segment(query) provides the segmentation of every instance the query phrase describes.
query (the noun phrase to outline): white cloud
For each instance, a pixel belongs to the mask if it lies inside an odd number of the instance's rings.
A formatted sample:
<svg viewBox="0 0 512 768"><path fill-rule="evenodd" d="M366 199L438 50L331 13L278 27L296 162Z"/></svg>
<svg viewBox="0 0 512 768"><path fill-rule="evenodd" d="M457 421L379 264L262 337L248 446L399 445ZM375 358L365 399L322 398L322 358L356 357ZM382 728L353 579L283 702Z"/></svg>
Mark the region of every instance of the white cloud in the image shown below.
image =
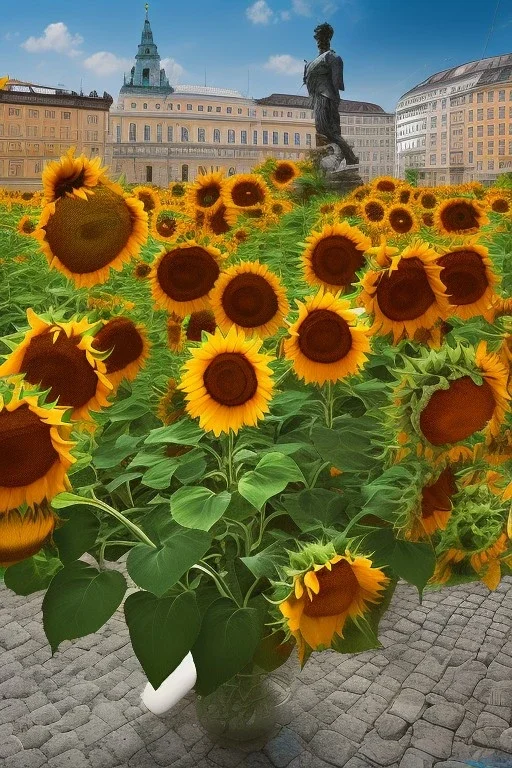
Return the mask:
<svg viewBox="0 0 512 768"><path fill-rule="evenodd" d="M311 5L307 0L292 0L292 7L294 12L299 15L305 16L309 16L312 14Z"/></svg>
<svg viewBox="0 0 512 768"><path fill-rule="evenodd" d="M291 15L290 11L281 11L280 13L280 17L282 21L286 21L290 20L291 16Z"/></svg>
<svg viewBox="0 0 512 768"><path fill-rule="evenodd" d="M266 63L264 64L264 68L281 75L293 75L302 74L304 69L304 62L291 56L286 54L270 56Z"/></svg>
<svg viewBox="0 0 512 768"><path fill-rule="evenodd" d="M10 41L18 37L20 33L18 32L6 32L3 36L3 37L6 41Z"/></svg>
<svg viewBox="0 0 512 768"><path fill-rule="evenodd" d="M51 51L73 57L78 56L81 52L77 49L83 42L82 36L78 34L72 35L66 26L63 22L51 23L46 27L42 36L38 38L34 37L30 37L20 45L29 53L38 53L44 51Z"/></svg>
<svg viewBox="0 0 512 768"><path fill-rule="evenodd" d="M254 4L246 8L246 15L251 22L255 24L268 24L272 18L274 14L272 10L268 5L265 0L257 0Z"/></svg>
<svg viewBox="0 0 512 768"><path fill-rule="evenodd" d="M121 58L110 52L101 51L93 54L83 61L85 67L98 75L103 75L107 76L119 72L127 71L131 68L132 62L130 59Z"/></svg>
<svg viewBox="0 0 512 768"><path fill-rule="evenodd" d="M177 84L180 80L184 72L184 68L177 62L172 58L169 57L161 59L161 67L165 69L166 74L171 84Z"/></svg>

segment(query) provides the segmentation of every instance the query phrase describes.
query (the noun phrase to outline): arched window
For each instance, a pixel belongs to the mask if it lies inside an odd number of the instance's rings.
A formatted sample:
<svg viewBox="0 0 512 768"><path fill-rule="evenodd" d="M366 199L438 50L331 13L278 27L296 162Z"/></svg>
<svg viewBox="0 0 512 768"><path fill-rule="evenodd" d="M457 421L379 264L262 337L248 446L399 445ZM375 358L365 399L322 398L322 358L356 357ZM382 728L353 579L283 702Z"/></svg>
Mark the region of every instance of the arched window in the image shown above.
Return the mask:
<svg viewBox="0 0 512 768"><path fill-rule="evenodd" d="M198 142L205 142L205 129L203 128L198 128Z"/></svg>
<svg viewBox="0 0 512 768"><path fill-rule="evenodd" d="M189 173L189 168L187 164L183 164L185 165L182 165L182 181L188 181Z"/></svg>
<svg viewBox="0 0 512 768"><path fill-rule="evenodd" d="M144 128L144 141L151 141L151 128L149 125L145 125Z"/></svg>
<svg viewBox="0 0 512 768"><path fill-rule="evenodd" d="M136 141L136 124L130 122L129 127L129 141Z"/></svg>
<svg viewBox="0 0 512 768"><path fill-rule="evenodd" d="M230 167L228 171L228 176L232 176L235 175L236 171L234 167Z"/></svg>
<svg viewBox="0 0 512 768"><path fill-rule="evenodd" d="M198 169L198 175L207 175L208 171L206 167L204 166L199 166Z"/></svg>
<svg viewBox="0 0 512 768"><path fill-rule="evenodd" d="M235 141L235 131L231 129L228 129L228 143L234 143Z"/></svg>
<svg viewBox="0 0 512 768"><path fill-rule="evenodd" d="M171 143L174 141L173 136L173 128L172 126L168 126L167 131L167 141Z"/></svg>
<svg viewBox="0 0 512 768"><path fill-rule="evenodd" d="M185 127L181 127L181 141L184 142L188 142L189 140L189 133L187 128Z"/></svg>
<svg viewBox="0 0 512 768"><path fill-rule="evenodd" d="M213 141L216 142L220 143L221 138L220 137L220 130L218 129L214 129L213 136Z"/></svg>

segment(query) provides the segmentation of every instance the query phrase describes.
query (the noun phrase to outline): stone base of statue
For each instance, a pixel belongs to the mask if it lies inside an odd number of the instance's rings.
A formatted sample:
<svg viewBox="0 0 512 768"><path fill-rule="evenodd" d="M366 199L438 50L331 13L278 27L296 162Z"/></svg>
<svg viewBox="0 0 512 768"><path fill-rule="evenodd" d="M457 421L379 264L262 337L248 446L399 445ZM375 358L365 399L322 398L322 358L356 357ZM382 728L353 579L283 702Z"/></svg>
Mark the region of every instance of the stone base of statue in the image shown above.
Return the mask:
<svg viewBox="0 0 512 768"><path fill-rule="evenodd" d="M354 189L364 184L362 179L359 174L359 164L348 165L343 157L340 146L334 143L330 143L326 141L325 137L317 134L317 147L310 150L309 157L317 170L324 176L327 189L331 192L336 192L341 196L349 193Z"/></svg>

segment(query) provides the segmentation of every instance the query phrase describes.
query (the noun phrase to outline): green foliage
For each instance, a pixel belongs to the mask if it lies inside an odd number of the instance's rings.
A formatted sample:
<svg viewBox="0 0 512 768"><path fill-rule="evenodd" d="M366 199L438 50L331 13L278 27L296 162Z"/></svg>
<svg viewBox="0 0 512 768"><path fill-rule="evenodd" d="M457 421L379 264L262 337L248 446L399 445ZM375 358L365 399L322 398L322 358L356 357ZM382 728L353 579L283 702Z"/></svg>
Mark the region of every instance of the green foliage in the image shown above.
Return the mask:
<svg viewBox="0 0 512 768"><path fill-rule="evenodd" d="M273 452L265 455L258 463L255 469L243 475L238 484L238 491L245 499L257 509L261 509L268 500L285 489L290 482L304 483L303 474L293 459L279 452Z"/></svg>
<svg viewBox="0 0 512 768"><path fill-rule="evenodd" d="M25 596L46 589L54 576L62 567L62 562L44 551L36 555L13 565L4 570L4 576L5 586L19 595Z"/></svg>

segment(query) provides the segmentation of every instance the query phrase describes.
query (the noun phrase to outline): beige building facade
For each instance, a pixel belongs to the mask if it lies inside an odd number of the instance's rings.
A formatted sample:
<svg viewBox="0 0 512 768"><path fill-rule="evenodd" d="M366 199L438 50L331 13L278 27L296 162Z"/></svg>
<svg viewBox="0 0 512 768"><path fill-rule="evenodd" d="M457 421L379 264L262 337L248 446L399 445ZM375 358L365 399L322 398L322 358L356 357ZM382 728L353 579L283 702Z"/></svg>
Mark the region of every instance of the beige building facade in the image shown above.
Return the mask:
<svg viewBox="0 0 512 768"><path fill-rule="evenodd" d="M78 154L83 153L90 157L105 156L109 109L112 103L112 97L105 93L102 98L94 94L86 96L63 90L10 80L4 90L0 91L0 187L32 190L41 189L41 173L47 161L58 159L70 146L76 146Z"/></svg>
<svg viewBox="0 0 512 768"><path fill-rule="evenodd" d="M472 62L437 73L402 96L396 108L397 176L404 177L406 168L416 168L419 172L419 183L423 185L455 184L475 180L489 185L503 172L512 170L512 53Z"/></svg>

